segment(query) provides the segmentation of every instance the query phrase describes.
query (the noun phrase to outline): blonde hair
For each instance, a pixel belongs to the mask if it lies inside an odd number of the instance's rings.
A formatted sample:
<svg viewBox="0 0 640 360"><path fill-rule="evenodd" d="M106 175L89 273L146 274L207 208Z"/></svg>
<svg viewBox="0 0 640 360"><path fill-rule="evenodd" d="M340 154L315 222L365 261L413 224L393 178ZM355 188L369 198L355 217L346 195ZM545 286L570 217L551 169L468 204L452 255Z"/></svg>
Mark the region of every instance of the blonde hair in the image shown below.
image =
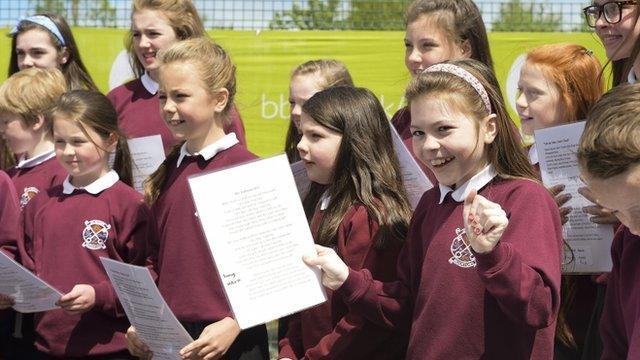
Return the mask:
<svg viewBox="0 0 640 360"><path fill-rule="evenodd" d="M568 112L568 121L572 122L585 119L590 109L603 93L604 89L604 84L600 75L602 71L602 66L591 51L580 45L567 43L545 45L535 48L527 54L526 63L539 69L558 89L562 100Z"/></svg>
<svg viewBox="0 0 640 360"><path fill-rule="evenodd" d="M161 12L165 16L175 33L177 40L184 40L192 38L206 36L205 30L196 8L191 0L132 0L132 17L135 12L143 10L149 10ZM130 61L136 76L140 77L145 71L144 67L140 62L135 53L133 42L133 31L130 29L125 40L125 45L130 55Z"/></svg>
<svg viewBox="0 0 640 360"><path fill-rule="evenodd" d="M595 178L606 179L623 173L635 164L640 163L640 84L629 85L625 84L616 87L607 93L596 103L588 116L584 131L581 137L577 154L580 166Z"/></svg>
<svg viewBox="0 0 640 360"><path fill-rule="evenodd" d="M178 42L159 53L160 69L172 63L188 63L193 65L204 88L209 94L213 95L222 88L228 90L228 99L221 115L228 121L228 113L232 108L236 89L235 66L227 53L222 47L205 37L201 37ZM168 164L176 160L181 144L175 146L161 165L145 182L145 195L148 203L152 203L158 197L166 179Z"/></svg>
<svg viewBox="0 0 640 360"><path fill-rule="evenodd" d="M12 113L20 116L26 125L32 125L38 122L38 116L46 116L48 112L55 104L59 97L67 91L67 85L66 80L61 71L55 68L44 69L40 68L29 68L18 72L9 77L0 87L0 111ZM50 121L46 121L45 130L50 129Z"/></svg>

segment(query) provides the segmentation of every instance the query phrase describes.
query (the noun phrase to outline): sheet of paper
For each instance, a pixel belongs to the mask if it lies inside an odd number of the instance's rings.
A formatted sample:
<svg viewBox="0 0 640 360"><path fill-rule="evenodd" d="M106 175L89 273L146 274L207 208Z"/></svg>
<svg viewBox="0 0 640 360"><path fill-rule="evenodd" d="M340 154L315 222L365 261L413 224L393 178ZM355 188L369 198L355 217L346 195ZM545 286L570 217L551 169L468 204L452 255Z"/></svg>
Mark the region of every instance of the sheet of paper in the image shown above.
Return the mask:
<svg viewBox="0 0 640 360"><path fill-rule="evenodd" d="M321 303L327 299L320 281L319 269L309 267L302 262L302 255L315 253L315 247L286 155L280 155L218 171L190 177L189 183L199 218L212 253L229 302L240 327L244 329L261 324ZM216 276L216 274L203 274L203 276Z"/></svg>
<svg viewBox="0 0 640 360"><path fill-rule="evenodd" d="M0 250L0 294L7 295L13 298L15 302L13 309L19 312L24 313L40 312L59 308L55 304L63 294L42 280L18 263L13 260Z"/></svg>
<svg viewBox="0 0 640 360"><path fill-rule="evenodd" d="M154 355L153 359L181 359L179 352L182 348L192 342L193 340L166 304L154 282L148 268L127 264L110 259L102 257L100 259L106 271L130 322L136 329L137 334L147 345Z"/></svg>
<svg viewBox="0 0 640 360"><path fill-rule="evenodd" d="M300 199L304 199L304 198L309 190L311 183L310 179L308 178L306 170L304 166L304 162L301 160L290 165L291 169L298 192L300 196Z"/></svg>
<svg viewBox="0 0 640 360"><path fill-rule="evenodd" d="M400 136L394 127L390 125L391 129L394 149L400 165L400 169L402 174L404 186L410 203L414 211L425 191L432 189L433 185L421 169L412 155L403 142Z"/></svg>
<svg viewBox="0 0 640 360"><path fill-rule="evenodd" d="M128 139L128 145L133 162L132 166L133 178L133 187L138 191L144 193L143 181L155 171L165 159L165 154L161 137L160 135L153 135L151 136Z"/></svg>
<svg viewBox="0 0 640 360"><path fill-rule="evenodd" d="M587 273L608 272L612 268L610 253L611 244L614 234L613 225L599 225L590 221L588 215L582 211L582 207L592 205L588 200L578 193L578 188L585 186L579 177L579 169L576 154L580 137L584 129L584 121L535 131L535 138L541 173L543 183L548 187L558 184L565 184L565 192L571 194L572 198L565 206L574 208L569 216L569 221L563 226L563 234L572 251L565 250L565 256L563 268L563 273Z"/></svg>

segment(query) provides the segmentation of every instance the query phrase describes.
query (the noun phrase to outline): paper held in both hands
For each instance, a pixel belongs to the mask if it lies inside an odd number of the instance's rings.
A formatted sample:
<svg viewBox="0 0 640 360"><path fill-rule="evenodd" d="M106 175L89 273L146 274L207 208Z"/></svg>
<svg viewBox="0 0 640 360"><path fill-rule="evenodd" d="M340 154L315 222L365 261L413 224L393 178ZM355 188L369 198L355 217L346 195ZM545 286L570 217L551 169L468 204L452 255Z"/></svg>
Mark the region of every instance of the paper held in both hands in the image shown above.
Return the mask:
<svg viewBox="0 0 640 360"><path fill-rule="evenodd" d="M414 211L422 196L425 192L434 186L419 166L414 158L404 144L400 136L394 127L390 125L394 149L397 158L399 163L403 180L403 184L410 204ZM311 183L307 176L303 161L299 161L291 164L291 167L300 198L303 199L309 189Z"/></svg>
<svg viewBox="0 0 640 360"><path fill-rule="evenodd" d="M8 296L14 299L15 303L13 309L19 312L24 313L42 312L58 308L55 304L63 294L42 280L25 268L6 255L3 251L0 250L0 294Z"/></svg>
<svg viewBox="0 0 640 360"><path fill-rule="evenodd" d="M594 205L584 197L578 193L578 188L585 186L580 179L578 163L576 155L580 137L584 129L584 121L535 131L535 138L542 179L545 186L549 187L559 184L565 184L564 193L569 193L573 197L564 206L573 208L568 221L563 228L563 234L572 251L565 249L563 263L563 273L597 273L610 271L612 266L610 252L611 245L614 234L613 225L599 225L590 221L587 213L583 212L582 207Z"/></svg>
<svg viewBox="0 0 640 360"><path fill-rule="evenodd" d="M208 242L221 280L236 320L242 329L268 322L326 301L326 295L321 284L319 269L307 266L302 260L303 255L315 255L315 246L286 155L272 157L217 171L194 176L188 179L199 219Z"/></svg>
<svg viewBox="0 0 640 360"><path fill-rule="evenodd" d="M153 359L172 360L181 359L179 351L193 340L166 304L154 282L148 269L143 267L123 263L102 257L100 259L106 271L130 322L135 328L137 334L153 353Z"/></svg>

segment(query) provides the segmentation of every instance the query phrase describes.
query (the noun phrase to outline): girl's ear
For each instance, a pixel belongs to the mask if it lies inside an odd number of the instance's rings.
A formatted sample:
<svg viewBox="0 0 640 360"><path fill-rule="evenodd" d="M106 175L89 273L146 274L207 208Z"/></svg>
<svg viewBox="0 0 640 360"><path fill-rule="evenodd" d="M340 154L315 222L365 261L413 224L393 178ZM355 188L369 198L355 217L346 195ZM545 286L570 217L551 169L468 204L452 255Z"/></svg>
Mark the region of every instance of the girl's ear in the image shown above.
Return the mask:
<svg viewBox="0 0 640 360"><path fill-rule="evenodd" d="M222 88L218 90L217 90L215 94L213 95L213 99L215 103L215 106L214 111L217 113L221 113L226 107L229 97L229 92L226 88Z"/></svg>
<svg viewBox="0 0 640 360"><path fill-rule="evenodd" d="M482 120L481 124L482 124L484 135L483 142L488 145L492 143L497 135L497 114L490 114Z"/></svg>
<svg viewBox="0 0 640 360"><path fill-rule="evenodd" d="M468 59L472 57L472 48L469 40L464 40L460 45L460 49L462 57L466 59Z"/></svg>
<svg viewBox="0 0 640 360"><path fill-rule="evenodd" d="M114 133L110 133L108 138L107 145L107 149L106 149L109 153L113 153L116 151L119 139L119 137L118 135Z"/></svg>
<svg viewBox="0 0 640 360"><path fill-rule="evenodd" d="M61 64L59 65L64 65L68 62L70 55L69 51L67 47L63 47L62 50L59 55L59 60L57 61Z"/></svg>

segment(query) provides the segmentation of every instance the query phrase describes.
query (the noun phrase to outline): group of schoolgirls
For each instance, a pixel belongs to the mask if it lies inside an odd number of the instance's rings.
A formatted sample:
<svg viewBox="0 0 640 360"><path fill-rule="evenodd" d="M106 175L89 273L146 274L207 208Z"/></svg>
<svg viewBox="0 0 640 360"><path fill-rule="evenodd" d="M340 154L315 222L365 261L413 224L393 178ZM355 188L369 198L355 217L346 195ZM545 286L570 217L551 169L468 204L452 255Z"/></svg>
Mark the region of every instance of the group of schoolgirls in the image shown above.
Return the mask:
<svg viewBox="0 0 640 360"><path fill-rule="evenodd" d="M612 250L614 268L608 276L561 275L564 247L561 228L572 210L564 206L570 198L561 185L547 189L540 183L535 147L525 148L519 130L509 116L494 71L486 31L477 6L470 0L415 0L406 11L405 62L412 78L404 93L408 104L389 120L373 92L356 86L344 65L337 60L313 60L294 68L290 81L291 120L284 149L291 162L302 161L312 185L302 202L317 246L317 254L303 259L308 265L321 267L328 301L280 320L278 359L538 359L639 358L640 348L635 330L640 289L636 282L640 209L640 87L631 85L640 72L636 28L640 5L597 0L586 9L613 65L615 89L604 95L602 67L589 49L573 44L544 45L530 51L521 72L517 108L525 136L546 127L588 119L576 158L587 186L581 190L595 205L585 209L594 222L618 226ZM102 96L88 75L66 22L59 15L43 14L21 19L12 31L10 76L0 87L0 127L7 150L2 152L3 163L17 162L0 175L0 250L61 291L59 309L31 315L2 312L4 357L18 359L110 359L153 358L153 354L129 324L98 259L102 256L149 267L167 304L195 341L179 351L184 359L269 359L265 325L241 331L231 312L188 193L187 176L239 164L258 158L246 149L241 119L233 101L236 91L235 67L225 49L208 39L191 0L133 0L132 26L126 41L137 78ZM131 188L131 158L125 139L158 134L162 139L168 157L146 181L144 197ZM394 126L435 187L425 193L414 210L407 201L389 127ZM15 300L0 293L0 309L9 309Z"/></svg>

